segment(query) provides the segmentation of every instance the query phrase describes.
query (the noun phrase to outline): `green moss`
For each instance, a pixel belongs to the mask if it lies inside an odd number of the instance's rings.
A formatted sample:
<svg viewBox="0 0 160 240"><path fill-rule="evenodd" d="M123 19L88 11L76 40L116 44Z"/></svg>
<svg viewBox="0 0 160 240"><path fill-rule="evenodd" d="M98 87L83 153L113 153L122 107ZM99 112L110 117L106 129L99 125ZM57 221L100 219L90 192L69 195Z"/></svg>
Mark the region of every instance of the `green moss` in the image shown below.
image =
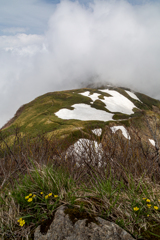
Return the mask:
<svg viewBox="0 0 160 240"><path fill-rule="evenodd" d="M113 118L115 120L126 119L130 118L130 115L125 114L121 113L118 113L114 115Z"/></svg>
<svg viewBox="0 0 160 240"><path fill-rule="evenodd" d="M96 216L92 214L90 216L90 214L83 210L79 211L81 210L78 208L73 207L73 209L71 206L70 208L66 208L64 212L69 215L69 217L73 224L75 224L76 221L86 219L86 225L87 227L89 223L93 222L97 224L98 224L98 222L95 217L96 217Z"/></svg>
<svg viewBox="0 0 160 240"><path fill-rule="evenodd" d="M147 231L146 229L142 229L141 232L141 236L142 234L143 239L148 240L154 239L155 240L160 240L160 224L159 222L151 221L150 221L148 225L150 226L147 227ZM138 232L138 229L137 230Z"/></svg>
<svg viewBox="0 0 160 240"><path fill-rule="evenodd" d="M99 110L107 111L106 107L104 106L106 106L101 100L98 100L94 101L94 103L90 106Z"/></svg>
<svg viewBox="0 0 160 240"><path fill-rule="evenodd" d="M124 87L119 87L119 89L130 91L132 91L128 88Z"/></svg>
<svg viewBox="0 0 160 240"><path fill-rule="evenodd" d="M154 105L160 108L160 101L152 98L144 94L139 93L137 92L136 94L139 99L147 106L144 107L148 108L146 107L150 108L151 111L152 109L152 105Z"/></svg>
<svg viewBox="0 0 160 240"><path fill-rule="evenodd" d="M104 100L104 95L100 95L99 98L100 99Z"/></svg>
<svg viewBox="0 0 160 240"><path fill-rule="evenodd" d="M49 218L43 221L40 226L40 231L43 235L47 234L47 232L50 226L53 221L54 217L54 214L52 214Z"/></svg>
<svg viewBox="0 0 160 240"><path fill-rule="evenodd" d="M120 122L121 124L127 126L125 127L130 127L130 121L129 120L125 120Z"/></svg>
<svg viewBox="0 0 160 240"><path fill-rule="evenodd" d="M103 129L105 127L106 123L102 121L89 121L91 122L86 122L85 125L86 130L87 128L87 132L89 130L90 131L95 128L102 128Z"/></svg>
<svg viewBox="0 0 160 240"><path fill-rule="evenodd" d="M101 91L96 91L101 94L99 97L100 99L104 99L104 97L111 97L113 96L105 92L103 92L103 95Z"/></svg>
<svg viewBox="0 0 160 240"><path fill-rule="evenodd" d="M150 106L135 100L133 100L134 103L137 108L143 110L149 110L152 108Z"/></svg>

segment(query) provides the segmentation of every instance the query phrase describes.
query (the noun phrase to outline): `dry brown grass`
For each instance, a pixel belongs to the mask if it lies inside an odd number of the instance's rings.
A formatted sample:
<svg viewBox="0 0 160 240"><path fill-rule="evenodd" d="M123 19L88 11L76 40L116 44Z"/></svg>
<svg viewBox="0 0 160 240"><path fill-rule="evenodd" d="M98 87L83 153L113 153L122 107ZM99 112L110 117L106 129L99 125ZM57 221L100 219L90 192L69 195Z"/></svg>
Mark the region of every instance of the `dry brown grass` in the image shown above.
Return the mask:
<svg viewBox="0 0 160 240"><path fill-rule="evenodd" d="M103 217L117 223L135 236L138 236L145 231L152 222L160 223L159 216L156 212L152 212L149 221L143 211L139 221L132 209L136 204L146 211L147 209L142 197L149 198L153 204L160 198L160 168L157 159L157 149L140 137L136 131L128 130L132 140L126 140L120 132L113 134L108 126L105 130L102 138L91 134L89 138L102 143L103 153L101 160L101 165L99 165L99 157L94 149L92 145L84 146L91 151L87 158L82 158L78 165L74 154L65 155L70 143L64 139L58 139L54 135L49 139L43 136L37 136L37 138L32 139L28 137L21 138L17 132L15 135L13 144L11 147L6 144L1 134L1 143L3 147L0 152L0 159L1 163L0 170L0 182L1 186L0 195L1 202L0 205L1 231L7 240L7 234L13 234L19 239L24 239L20 236L27 236L35 225L31 223L24 228L20 229L17 225L17 218L24 214L23 208L17 203L17 199L7 193L14 190L15 188L17 192L22 188L18 187L17 183L21 186L21 181L25 173L33 186L34 191L37 192L37 186L36 179L33 173L37 171L41 180L41 177L51 192L53 172L45 172L45 167L50 166L55 172L59 169L65 170L69 177L68 181L73 180L75 184L69 191L62 185L59 189L59 195L60 197L59 204L74 205L80 209ZM46 174L49 181L45 182ZM28 215L30 211L28 208Z"/></svg>

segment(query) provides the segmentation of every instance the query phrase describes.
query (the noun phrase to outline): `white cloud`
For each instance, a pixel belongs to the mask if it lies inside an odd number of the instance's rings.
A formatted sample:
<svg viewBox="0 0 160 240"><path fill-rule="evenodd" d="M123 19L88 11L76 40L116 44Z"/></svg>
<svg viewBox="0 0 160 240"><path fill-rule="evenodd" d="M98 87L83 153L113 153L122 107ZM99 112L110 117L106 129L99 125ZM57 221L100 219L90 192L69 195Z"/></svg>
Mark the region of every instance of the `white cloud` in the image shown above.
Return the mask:
<svg viewBox="0 0 160 240"><path fill-rule="evenodd" d="M36 33L43 33L48 21L48 19L51 15L56 7L54 4L47 4L42 0L29 0L25 1L19 0L0 0L0 33L2 33L7 32L12 34L16 33L13 30L16 30L16 32L19 32L18 29L22 28L24 30L21 32Z"/></svg>
<svg viewBox="0 0 160 240"><path fill-rule="evenodd" d="M16 8L13 8L13 0L5 0L6 4L2 3L2 10L10 16L15 16L13 23L17 27L19 21L19 28L31 29L32 24L34 25L33 32L36 28L42 30L41 26L45 24L47 16L49 17L52 11L53 15L45 26L46 30L44 34L39 35L35 34L27 34L27 30L12 36L0 36L0 89L1 93L0 98L0 110L1 114L0 125L2 125L10 118L21 105L46 92L51 91L75 88L80 87L82 82L86 82L90 79L97 79L103 82L110 82L122 86L130 87L136 90L150 95L156 98L160 97L159 91L160 85L160 70L159 66L160 60L160 4L155 2L148 3L140 5L132 5L125 1L96 1L87 7L81 5L77 2L63 1L51 10L50 5L46 5L38 0L26 1L22 4L20 0L15 0ZM12 21L9 17L3 21ZM3 17L0 13L0 23ZM44 11L42 6L45 6ZM8 10L7 5L10 6Z"/></svg>
<svg viewBox="0 0 160 240"><path fill-rule="evenodd" d="M9 52L12 54L16 54L15 58L17 55L17 54L23 57L23 56L27 54L23 54L28 47L29 50L30 48L33 56L35 54L35 50L33 49L37 49L37 52L40 51L43 45L43 43L44 37L39 35L35 35L31 34L29 35L22 33L24 34L19 34L12 36L0 36L0 41L1 51L3 51L5 55L5 52ZM30 55L30 50L29 53Z"/></svg>
<svg viewBox="0 0 160 240"><path fill-rule="evenodd" d="M3 28L2 31L4 34L11 34L22 33L26 32L26 29L21 27L22 28L18 27L5 27L7 28Z"/></svg>

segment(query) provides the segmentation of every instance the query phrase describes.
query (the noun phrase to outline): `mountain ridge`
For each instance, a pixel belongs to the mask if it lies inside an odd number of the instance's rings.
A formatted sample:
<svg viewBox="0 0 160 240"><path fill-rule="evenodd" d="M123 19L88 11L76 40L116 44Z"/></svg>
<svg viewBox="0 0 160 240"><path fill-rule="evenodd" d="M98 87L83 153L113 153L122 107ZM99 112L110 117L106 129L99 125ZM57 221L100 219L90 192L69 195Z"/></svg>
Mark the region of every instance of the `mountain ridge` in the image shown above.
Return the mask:
<svg viewBox="0 0 160 240"><path fill-rule="evenodd" d="M142 93L134 92L131 89L109 86L101 88L82 88L63 91L49 92L36 98L30 102L21 106L17 111L12 119L9 120L1 129L2 132L10 132L6 135L12 136L14 128L18 127L23 136L30 133L33 137L40 133L42 133L50 137L53 133L59 136L67 136L76 131L88 129L90 127L103 127L114 122L114 125L119 124L129 127L131 123L137 126L141 121L141 126L144 119L144 115L151 116L156 115L157 119L159 119L160 105L160 101L152 98ZM77 112L83 119L75 118ZM88 119L87 116L92 112L93 112L92 116ZM101 114L109 117L105 120ZM62 117L64 113L65 111L67 116ZM76 109L76 107L80 107L80 109ZM83 120L84 116L87 119ZM101 117L101 120L97 119Z"/></svg>

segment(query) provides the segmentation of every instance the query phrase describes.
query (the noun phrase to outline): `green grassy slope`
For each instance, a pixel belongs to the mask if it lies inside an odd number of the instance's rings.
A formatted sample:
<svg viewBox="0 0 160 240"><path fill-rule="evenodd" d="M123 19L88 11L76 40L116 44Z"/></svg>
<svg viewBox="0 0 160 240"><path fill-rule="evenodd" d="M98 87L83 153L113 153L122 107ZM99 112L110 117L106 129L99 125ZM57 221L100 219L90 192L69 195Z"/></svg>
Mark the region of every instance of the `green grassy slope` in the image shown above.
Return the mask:
<svg viewBox="0 0 160 240"><path fill-rule="evenodd" d="M54 92L47 93L37 98L29 103L22 106L17 112L12 120L1 130L9 136L12 136L13 132L17 126L18 127L23 136L27 134L34 137L38 134L46 134L50 137L53 133L59 136L68 136L72 132L77 131L80 129L85 131L89 127L102 127L109 122L97 121L83 121L72 119L68 120L64 120L57 117L54 113L63 108L72 109L71 105L78 103L84 103L90 105L94 108L110 112L105 108L105 104L101 101L104 97L109 97L110 95L102 92L97 89L91 88L81 88L83 89L78 89L66 91ZM137 97L142 101L142 103L139 101L132 98L121 88L111 88L110 89L116 90L127 98L134 103L137 108L134 110L134 114L130 115L123 114L118 112L114 114L113 119L117 122L121 121L128 126L132 118L132 121L143 118L144 113L148 114L152 114L152 109L153 105L160 109L160 101L151 98L145 95L140 93L136 93ZM98 99L91 105L92 100L91 98L78 94L86 91L90 91L90 94L97 93L101 94Z"/></svg>

